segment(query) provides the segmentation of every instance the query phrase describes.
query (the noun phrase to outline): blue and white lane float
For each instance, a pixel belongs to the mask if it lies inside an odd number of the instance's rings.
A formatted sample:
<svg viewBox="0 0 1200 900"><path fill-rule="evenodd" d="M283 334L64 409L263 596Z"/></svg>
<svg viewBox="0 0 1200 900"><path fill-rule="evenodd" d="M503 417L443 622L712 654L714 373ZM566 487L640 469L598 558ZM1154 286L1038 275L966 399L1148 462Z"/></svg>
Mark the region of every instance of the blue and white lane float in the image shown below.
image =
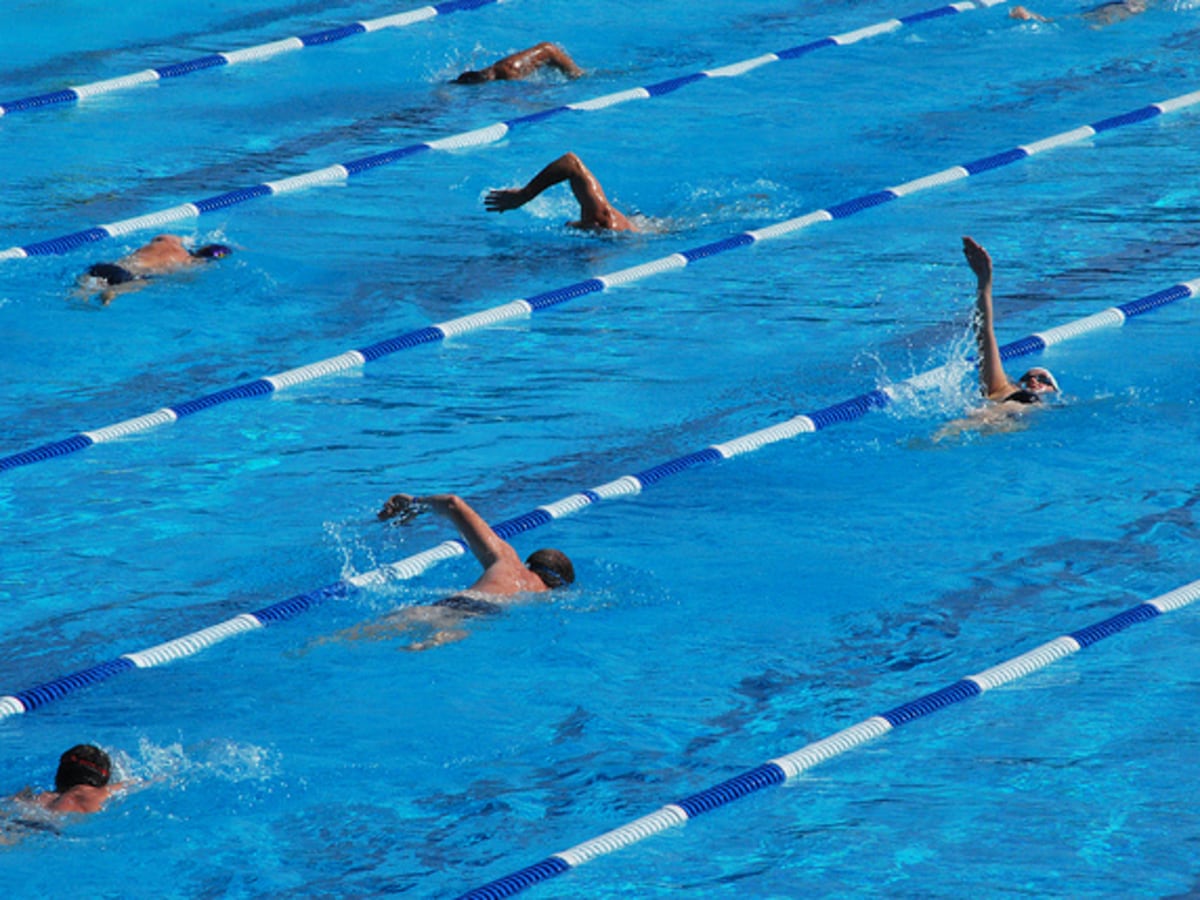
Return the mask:
<svg viewBox="0 0 1200 900"><path fill-rule="evenodd" d="M975 8L995 5L1006 0L974 0L946 6L825 38L775 53L770 53L722 67L672 78L652 85L625 90L593 99L552 108L447 137L394 149L351 161L248 187L227 191L215 196L113 223L94 227L70 234L0 251L0 260L62 254L94 242L152 228L158 228L260 198L345 181L349 178L429 150L459 150L497 142L516 127L536 124L565 112L587 112L604 109L630 101L662 96L691 84L711 78L736 77L771 62L795 59L825 47L844 46L915 23Z"/></svg>
<svg viewBox="0 0 1200 900"><path fill-rule="evenodd" d="M0 457L0 472L68 455L97 444L119 439L166 424L234 400L264 396L283 389L359 367L392 354L540 312L576 298L691 265L729 251L793 234L815 224L843 219L886 202L1007 165L1024 158L1110 130L1200 103L1200 90L1025 145L803 215L605 275L595 277L438 324L434 324L316 362L248 382L111 425ZM1189 282L1166 290L1192 292L1195 282ZM1120 307L1103 315L1137 315Z"/></svg>
<svg viewBox="0 0 1200 900"><path fill-rule="evenodd" d="M435 5L283 39L234 51L215 53L179 63L145 70L127 75L67 88L0 104L0 116L20 112L79 102L93 97L213 68L248 62L259 62L284 53L309 47L324 46L355 35L391 28L405 27L437 17L494 4L501 0L447 0Z"/></svg>
<svg viewBox="0 0 1200 900"><path fill-rule="evenodd" d="M1018 656L907 703L877 715L673 804L669 803L653 813L551 856L544 860L461 895L457 900L502 900L597 858L641 841L767 787L783 784L822 762L834 758L903 725L1026 676L1132 626L1186 606L1200 598L1200 581L1194 581L1100 622L1052 640Z"/></svg>
<svg viewBox="0 0 1200 900"><path fill-rule="evenodd" d="M155 667L193 654L236 635L289 619L330 599L343 598L362 589L416 577L439 562L463 555L467 549L463 541L453 538L410 557L238 616L176 639L113 659L15 694L0 696L0 719L34 709L128 670ZM544 505L494 526L496 533L506 540L574 513L600 501L636 495L664 479L701 465L722 461L801 434L814 433L835 424L855 421L873 410L886 407L900 394L934 385L944 378L944 365L892 385L671 460ZM1127 318L1149 312L1200 292L1200 279L1157 292L1115 308L1043 331L1001 347L1003 360L1031 354L1099 328L1121 325Z"/></svg>

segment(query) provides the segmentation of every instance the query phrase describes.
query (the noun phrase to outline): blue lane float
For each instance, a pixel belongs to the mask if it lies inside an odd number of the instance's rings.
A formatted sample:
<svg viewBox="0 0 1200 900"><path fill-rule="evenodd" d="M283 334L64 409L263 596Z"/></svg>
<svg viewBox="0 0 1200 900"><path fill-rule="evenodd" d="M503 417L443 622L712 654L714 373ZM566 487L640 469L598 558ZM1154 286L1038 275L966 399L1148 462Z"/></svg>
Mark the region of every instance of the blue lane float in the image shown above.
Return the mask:
<svg viewBox="0 0 1200 900"><path fill-rule="evenodd" d="M900 198L968 177L970 164L944 170L853 200L675 253L636 266L595 277L441 323L431 325L287 371L264 377L128 420L1 457L0 472L67 455L97 444L111 441L176 421L181 417L237 399L256 397L359 367L396 353L544 311L570 300L674 270L736 250L796 233L818 223L829 222L879 206L878 197ZM1104 319L1070 327L1087 329L1121 322L1138 314L1195 294L1198 282L1184 282L1100 314ZM1094 135L1089 125L1023 146L1021 154L998 154L987 159L1003 157L1012 162ZM815 414L821 423L832 418L855 417L888 401L875 392ZM1200 91L1154 105L1164 113L1200 104ZM1010 356L1042 349L1047 345L1039 336L1031 336L1029 348L1018 342L1002 350Z"/></svg>
<svg viewBox="0 0 1200 900"><path fill-rule="evenodd" d="M453 538L407 558L240 615L188 635L104 662L32 688L0 697L0 719L26 712L127 671L158 666L193 654L236 635L293 618L331 599L340 599L362 590L416 577L438 563L467 553L465 542ZM905 393L945 383L947 366L941 366L897 383L676 458L551 502L495 525L493 530L507 540L606 500L634 496L668 478L700 466L712 464L782 441L862 418L872 410L884 408ZM1005 358L1041 352L1045 348L1101 328L1121 325L1127 316L1118 306L1044 331L1000 348ZM1073 634L1070 639L1084 647L1151 614L1140 608L1140 612L1127 613ZM923 706L938 707L962 698L959 693L972 693L971 685L961 684L919 701ZM1181 299L1200 291L1199 280L1148 296ZM912 718L919 708L900 707L884 715L892 726ZM1163 308L1163 302L1146 305L1133 301L1140 314Z"/></svg>
<svg viewBox="0 0 1200 900"><path fill-rule="evenodd" d="M440 16L494 4L501 0L450 0L439 4L369 20L360 21L300 36L291 37L234 51L211 54L179 63L162 66L106 80L70 87L52 92L11 101L0 104L0 116L74 103L93 97L214 68L249 62L259 62L284 53L309 47L324 46L357 35L392 28L404 27Z"/></svg>
<svg viewBox="0 0 1200 900"><path fill-rule="evenodd" d="M1200 581L1195 581L1134 607L1099 624L1050 641L1014 658L838 732L684 800L668 804L656 812L553 855L547 859L462 894L458 900L500 900L565 873L593 859L619 850L766 788L789 782L818 764L878 738L887 732L1026 676L1132 626L1186 606L1200 598Z"/></svg>
<svg viewBox="0 0 1200 900"><path fill-rule="evenodd" d="M809 52L826 47L845 46L934 18L1001 4L1007 0L966 0L912 16L892 19L795 48L763 55L720 67L680 76L657 84L625 90L592 99L552 108L447 137L403 147L254 186L226 191L216 196L52 239L0 251L0 260L68 252L91 241L120 236L150 228L156 228L258 198L341 181L429 150L458 150L489 144L500 140L514 128L541 122L564 112L590 112L632 101L667 95L685 86L714 78L737 77L770 63L795 59ZM460 0L473 5L497 0Z"/></svg>

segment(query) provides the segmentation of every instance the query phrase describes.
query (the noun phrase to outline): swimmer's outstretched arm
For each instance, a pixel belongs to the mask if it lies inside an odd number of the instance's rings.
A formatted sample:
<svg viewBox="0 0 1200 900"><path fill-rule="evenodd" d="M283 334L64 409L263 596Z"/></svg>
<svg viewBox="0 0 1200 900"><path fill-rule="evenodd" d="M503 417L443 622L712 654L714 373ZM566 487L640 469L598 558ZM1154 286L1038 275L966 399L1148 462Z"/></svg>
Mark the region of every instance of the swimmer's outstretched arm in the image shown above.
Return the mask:
<svg viewBox="0 0 1200 900"><path fill-rule="evenodd" d="M976 320L980 378L984 394L991 399L1002 399L1013 387L1004 371L994 328L993 297L992 293L993 277L993 267L991 258L985 249L970 237L964 236L962 240L964 254L977 279Z"/></svg>

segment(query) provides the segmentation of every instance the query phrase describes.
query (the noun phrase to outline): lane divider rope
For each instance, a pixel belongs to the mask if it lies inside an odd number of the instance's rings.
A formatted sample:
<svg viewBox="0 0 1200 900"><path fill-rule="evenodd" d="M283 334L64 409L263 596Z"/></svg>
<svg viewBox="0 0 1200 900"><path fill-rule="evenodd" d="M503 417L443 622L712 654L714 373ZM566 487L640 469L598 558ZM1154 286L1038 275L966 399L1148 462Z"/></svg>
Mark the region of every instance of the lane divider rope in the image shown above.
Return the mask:
<svg viewBox="0 0 1200 900"><path fill-rule="evenodd" d="M90 243L151 228L157 228L260 198L342 181L429 150L459 150L493 143L500 140L514 128L533 125L565 112L586 112L609 108L629 101L663 96L688 85L711 78L734 77L771 62L795 59L825 47L844 46L909 25L976 8L996 5L1007 0L967 0L838 35L828 37L786 50L767 54L727 66L676 77L652 85L625 90L593 99L551 108L447 137L414 144L293 176L225 192L214 196L136 217L1 251L0 260L63 254Z"/></svg>
<svg viewBox="0 0 1200 900"><path fill-rule="evenodd" d="M843 219L890 201L1013 163L1030 156L1106 131L1200 104L1200 90L971 162L794 218L676 253L649 262L585 280L448 321L424 327L320 361L244 383L124 421L0 457L0 472L68 455L87 448L173 422L231 401L261 396L361 366L399 352L533 314L583 296L688 266L733 250L793 234L815 224Z"/></svg>
<svg viewBox="0 0 1200 900"><path fill-rule="evenodd" d="M1130 627L1184 607L1200 598L1200 581L1195 581L1092 625L1050 641L1016 657L864 721L677 802L669 804L652 813L459 896L459 900L501 900L595 859L636 843L768 787L779 785L798 777L807 770L900 727L1028 675Z"/></svg>
<svg viewBox="0 0 1200 900"><path fill-rule="evenodd" d="M153 68L122 76L67 88L0 104L0 116L81 101L93 97L217 67L232 65L250 61L257 62L294 50L327 45L360 34L391 28L404 27L436 17L497 3L501 0L446 0L441 3L374 19L361 21L299 36L291 37L234 51L214 53L180 63Z"/></svg>
<svg viewBox="0 0 1200 900"><path fill-rule="evenodd" d="M346 597L360 590L416 577L438 563L467 553L465 543L453 538L404 559L296 596L146 649L130 653L25 690L0 697L0 719L29 711L127 671L154 667L192 655L236 635L293 618L327 600ZM493 526L496 533L506 540L573 514L601 501L635 495L663 480L698 466L718 462L803 434L814 433L835 424L851 422L892 403L901 389L923 389L946 365L889 386L700 450L541 506ZM1078 321L1042 331L1001 347L1004 360L1028 355L1102 327L1118 326L1131 317L1144 314L1200 292L1200 278L1150 295Z"/></svg>

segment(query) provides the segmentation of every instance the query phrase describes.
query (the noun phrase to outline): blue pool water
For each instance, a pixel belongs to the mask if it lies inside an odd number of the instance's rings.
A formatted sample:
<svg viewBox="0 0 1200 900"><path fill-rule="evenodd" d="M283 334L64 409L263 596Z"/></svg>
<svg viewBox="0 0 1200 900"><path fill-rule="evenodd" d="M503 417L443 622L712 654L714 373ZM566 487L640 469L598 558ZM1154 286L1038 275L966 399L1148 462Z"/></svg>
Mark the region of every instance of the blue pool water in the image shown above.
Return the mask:
<svg viewBox="0 0 1200 900"><path fill-rule="evenodd" d="M472 626L467 640L423 654L399 652L399 642L315 643L395 608L433 600L475 578L469 558L337 601L159 668L131 672L0 723L6 792L50 784L56 755L81 740L112 748L125 775L148 782L98 816L0 850L9 897L453 897L857 722L1197 578L1196 301L1186 301L1041 353L1064 387L1066 401L1010 433L932 440L976 401L965 359L973 284L957 245L971 233L994 253L1002 343L1200 276L1198 113L1183 110L813 228L260 399L234 402L154 431L0 474L0 695L16 692L411 555L452 536L437 521L381 528L373 512L395 490L460 492L496 520L951 362L963 378L854 422L666 479L638 496L600 503L515 540L518 551L558 545L577 561L577 587ZM1110 29L1088 29L1067 0L1047 0L1048 25L1012 23L1003 7L973 11L609 110L561 116L474 150L426 153L339 184L251 202L177 225L177 234L236 246L232 259L96 307L70 296L77 272L142 244L152 230L53 256L0 261L0 454L15 453L415 329L770 224L1200 88L1196 4L1175 0ZM768 791L530 889L529 897L1182 896L1199 890L1195 704L1200 619L1190 608L1135 628L1024 680L899 730ZM0 250L789 47L937 4L513 0L499 5L1 120ZM18 3L3 31L0 102L400 11L389 3L123 5ZM661 233L596 238L561 228L575 210L564 187L499 218L482 210L487 189L520 183L567 149L584 158L619 207L662 220ZM544 38L567 46L589 77L451 89L448 77Z"/></svg>

